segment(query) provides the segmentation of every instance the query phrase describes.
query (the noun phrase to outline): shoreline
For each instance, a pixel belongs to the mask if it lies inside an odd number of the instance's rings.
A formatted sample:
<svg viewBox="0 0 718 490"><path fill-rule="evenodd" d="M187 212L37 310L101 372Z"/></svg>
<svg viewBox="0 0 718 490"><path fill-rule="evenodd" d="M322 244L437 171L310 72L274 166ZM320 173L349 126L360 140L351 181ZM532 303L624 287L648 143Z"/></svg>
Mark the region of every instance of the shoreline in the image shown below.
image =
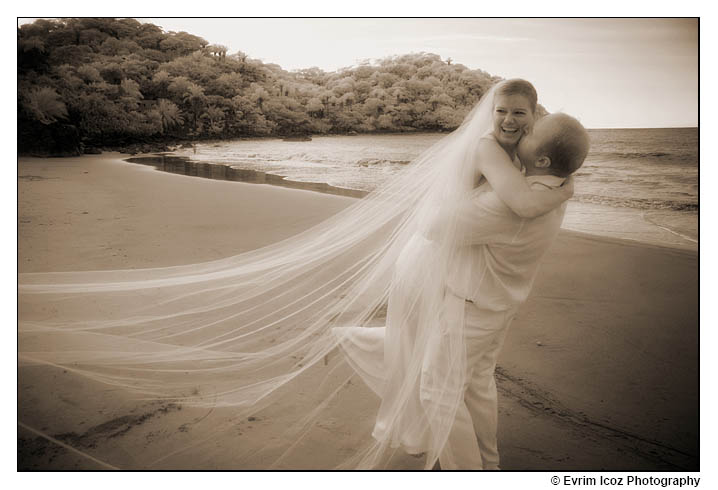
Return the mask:
<svg viewBox="0 0 718 490"><path fill-rule="evenodd" d="M643 210L635 208L606 206L599 204L571 200L561 230L594 236L674 249L694 251L698 250L698 237L694 238L651 221L645 218L645 212L666 212L661 210ZM360 190L334 186L326 183L292 180L282 175L251 169L240 168L224 163L215 163L192 160L190 156L178 155L169 152L134 155L122 160L129 163L150 166L157 171L192 177L256 184L266 184L282 187L357 198L362 198L370 192ZM637 214L641 212L644 237L636 238L614 234L602 234L594 232L596 225L591 223L591 219L596 220L596 210L603 210L608 207L614 214L622 215L634 220ZM592 214L588 224L580 222L580 217ZM637 223L632 223L626 228L635 229ZM653 236L653 241L647 238L649 233ZM615 220L615 215L610 218Z"/></svg>
<svg viewBox="0 0 718 490"><path fill-rule="evenodd" d="M288 142L309 141L315 137L339 137L365 135L373 136L410 135L415 134L420 135L449 134L457 128L449 130L419 130L403 131L399 130L391 131L370 131L362 132L352 131L341 133L306 133L281 135L277 134L267 135L250 135L227 138L213 138L209 137L201 139L169 139L165 141L138 141L121 145L101 145L89 146L84 150L91 150L78 155L70 154L41 154L31 151L23 151L18 153L18 158L75 158L85 155L99 155L103 153L118 153L133 156L143 154L150 154L175 151L181 148L191 148L198 144L208 144L225 143L235 141L252 141L275 140ZM309 136L309 140L292 138L304 138Z"/></svg>
<svg viewBox="0 0 718 490"><path fill-rule="evenodd" d="M270 135L249 135L224 138L215 138L209 137L201 139L170 139L158 141L139 141L122 145L98 145L87 147L101 153L84 153L96 155L105 152L114 152L131 155L136 155L130 151L138 148L155 147L191 147L197 144L225 143L235 141L258 141L271 139L289 141L285 139L295 136L290 134L286 135L274 134ZM372 131L356 131L325 133L302 133L301 136L318 137L336 137L366 135L372 136L422 134L432 135L437 134L449 134L458 128L435 130L420 129L404 131L400 130ZM699 130L698 126L672 126L670 127L603 127L585 128L589 131L642 130L675 130L688 129ZM24 158L58 158L77 157L83 155L71 155L51 156L37 155L30 152L20 152L17 157Z"/></svg>
<svg viewBox="0 0 718 490"><path fill-rule="evenodd" d="M499 362L499 442L504 470L698 470L698 257L696 252L562 230L541 266L531 294L511 326ZM279 187L185 178L123 161L124 154L105 154L63 159L20 158L18 170L18 272L29 272L161 267L219 259L273 243L302 231L355 202L353 198ZM280 408L263 410L254 421L236 421L237 429L217 437L211 459L199 449L167 458L172 451L233 420L231 410L204 411L139 401L118 390L46 365L19 369L18 400L19 421L80 449L96 459L125 469L263 469L269 462L253 450L266 447L287 415ZM342 396L348 416L335 419L305 446L304 454L285 463L288 468L322 469L363 435L357 427L370 421L374 409L369 389L356 380ZM18 464L21 469L97 469L97 464L18 427ZM307 409L302 392L312 389L312 379L298 383L292 409ZM420 468L423 461L407 455L395 469Z"/></svg>
<svg viewBox="0 0 718 490"><path fill-rule="evenodd" d="M238 177L248 176L245 180L222 178L205 175L192 175L159 168L156 164L130 161L136 158L155 158L158 154L145 154L120 159L122 162L151 167L154 171L176 175L182 177L199 178L257 185L266 185L330 195L341 196L359 200L370 192L333 186L329 184L290 180L283 176L249 169L236 169L240 171ZM622 238L571 229L561 227L560 234L571 235L588 240L594 240L618 245L642 247L661 250L681 252L690 255L697 255L698 251L693 249L667 244L655 243L628 238ZM195 167L215 167L219 166L231 169L231 165L191 161ZM174 158L187 158L173 155L165 155ZM255 175L259 178L251 178ZM677 233L669 230L673 234Z"/></svg>

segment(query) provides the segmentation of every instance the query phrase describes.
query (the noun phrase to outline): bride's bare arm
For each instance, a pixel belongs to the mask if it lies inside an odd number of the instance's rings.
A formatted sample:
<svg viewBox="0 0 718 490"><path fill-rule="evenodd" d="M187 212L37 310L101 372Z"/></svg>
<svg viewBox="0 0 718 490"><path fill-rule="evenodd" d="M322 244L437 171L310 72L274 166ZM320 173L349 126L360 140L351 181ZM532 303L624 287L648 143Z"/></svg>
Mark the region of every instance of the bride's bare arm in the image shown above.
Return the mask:
<svg viewBox="0 0 718 490"><path fill-rule="evenodd" d="M555 208L573 195L573 180L569 178L564 185L557 189L549 191L535 190L531 188L519 170L515 168L506 152L497 144L490 140L484 140L479 143L477 159L479 169L502 201L519 216L525 218L531 218L545 214Z"/></svg>

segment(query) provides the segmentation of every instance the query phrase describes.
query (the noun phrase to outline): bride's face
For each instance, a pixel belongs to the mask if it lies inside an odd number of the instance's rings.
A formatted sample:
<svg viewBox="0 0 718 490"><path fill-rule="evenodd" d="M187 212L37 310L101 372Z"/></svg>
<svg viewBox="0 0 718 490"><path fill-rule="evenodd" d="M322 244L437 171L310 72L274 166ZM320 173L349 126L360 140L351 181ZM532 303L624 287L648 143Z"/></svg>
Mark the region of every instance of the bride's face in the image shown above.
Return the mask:
<svg viewBox="0 0 718 490"><path fill-rule="evenodd" d="M513 95L495 95L494 100L493 123L493 133L499 143L506 147L515 147L523 135L529 132L534 122L534 115L528 98L522 95L517 94Z"/></svg>

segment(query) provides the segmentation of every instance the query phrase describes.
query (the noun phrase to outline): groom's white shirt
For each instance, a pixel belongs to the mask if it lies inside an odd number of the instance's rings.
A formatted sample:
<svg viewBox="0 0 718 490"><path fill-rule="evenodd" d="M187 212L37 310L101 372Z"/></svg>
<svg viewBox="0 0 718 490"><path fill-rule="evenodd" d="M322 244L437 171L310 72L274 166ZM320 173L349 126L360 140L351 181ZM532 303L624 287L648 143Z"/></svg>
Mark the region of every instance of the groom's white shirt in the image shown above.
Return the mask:
<svg viewBox="0 0 718 490"><path fill-rule="evenodd" d="M470 199L461 204L458 215L457 229L462 231L463 245L450 265L447 283L449 290L458 296L471 301L479 308L497 311L503 311L516 307L524 301L530 292L540 261L558 233L565 213L566 202L544 215L530 219L521 218L502 202L487 182L475 189ZM526 177L531 188L548 189L560 186L565 179L549 175Z"/></svg>

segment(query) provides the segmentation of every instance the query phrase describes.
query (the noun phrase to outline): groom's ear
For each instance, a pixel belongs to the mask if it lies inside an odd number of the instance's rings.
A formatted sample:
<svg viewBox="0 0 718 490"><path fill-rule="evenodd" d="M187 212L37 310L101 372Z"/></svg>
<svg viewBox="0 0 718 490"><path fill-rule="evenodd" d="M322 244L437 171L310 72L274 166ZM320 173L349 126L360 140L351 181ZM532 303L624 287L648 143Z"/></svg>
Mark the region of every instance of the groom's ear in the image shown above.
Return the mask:
<svg viewBox="0 0 718 490"><path fill-rule="evenodd" d="M549 168L551 164L551 159L547 156L542 156L537 159L534 165L534 167L539 168Z"/></svg>

